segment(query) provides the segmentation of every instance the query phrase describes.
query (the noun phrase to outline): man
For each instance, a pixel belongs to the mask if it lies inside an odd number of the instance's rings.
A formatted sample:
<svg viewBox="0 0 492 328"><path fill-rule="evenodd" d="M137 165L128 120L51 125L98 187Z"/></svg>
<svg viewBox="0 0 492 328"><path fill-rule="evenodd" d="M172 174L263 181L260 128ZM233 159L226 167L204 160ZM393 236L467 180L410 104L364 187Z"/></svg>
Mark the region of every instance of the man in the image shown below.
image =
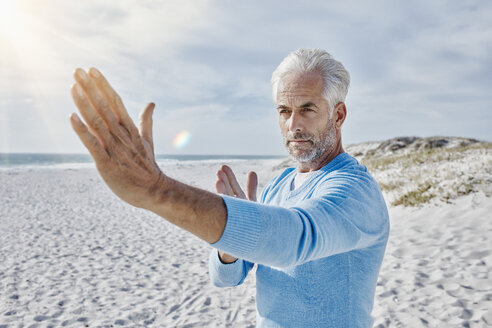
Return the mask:
<svg viewBox="0 0 492 328"><path fill-rule="evenodd" d="M346 116L345 98L349 84L349 75L342 65L323 50L300 49L287 56L272 75L273 96L278 110L280 127L290 154L298 163L297 168L288 169L268 183L256 203L256 174L248 175L247 191L248 201L240 188L232 171L224 165L218 173L217 190L224 195L220 196L185 185L168 177L159 169L154 160L152 137L152 103L141 114L140 132L134 126L118 96L99 72L92 68L87 75L81 68L76 70L72 96L89 128L74 113L71 117L72 126L90 152L103 179L118 196L133 205L148 209L208 242L215 248L210 257L210 276L216 286L232 286L241 284L252 267L257 263L257 326L262 327L370 327L373 322L370 316L378 273L383 257L389 233L388 213L378 185L363 166L342 150L341 128Z"/></svg>

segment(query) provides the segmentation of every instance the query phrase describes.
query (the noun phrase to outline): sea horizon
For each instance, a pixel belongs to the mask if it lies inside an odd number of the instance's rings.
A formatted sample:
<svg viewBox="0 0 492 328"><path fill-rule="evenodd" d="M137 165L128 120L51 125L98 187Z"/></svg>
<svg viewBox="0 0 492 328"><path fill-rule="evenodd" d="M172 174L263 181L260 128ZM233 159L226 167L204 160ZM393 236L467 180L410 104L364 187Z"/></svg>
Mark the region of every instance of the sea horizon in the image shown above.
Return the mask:
<svg viewBox="0 0 492 328"><path fill-rule="evenodd" d="M91 168L95 167L94 162L90 154L76 153L15 153L0 153L0 170L19 169L48 168ZM156 154L156 160L159 165L169 164L183 162L216 162L225 161L248 160L275 159L287 158L287 155L231 155L223 154L221 155L215 154Z"/></svg>

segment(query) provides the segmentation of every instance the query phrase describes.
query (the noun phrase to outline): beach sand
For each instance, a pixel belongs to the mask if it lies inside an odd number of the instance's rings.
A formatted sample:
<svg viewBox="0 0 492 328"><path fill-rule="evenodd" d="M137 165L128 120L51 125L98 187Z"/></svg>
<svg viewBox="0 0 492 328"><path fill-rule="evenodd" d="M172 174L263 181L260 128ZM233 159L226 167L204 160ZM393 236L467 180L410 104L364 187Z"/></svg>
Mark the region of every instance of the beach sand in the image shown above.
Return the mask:
<svg viewBox="0 0 492 328"><path fill-rule="evenodd" d="M255 327L255 283L254 272L240 287L220 289L209 283L207 262L211 246L192 235L182 231L150 212L129 206L113 195L94 169L37 169L0 172L0 327ZM492 327L492 201L479 192L460 197L449 204L429 204L419 207L390 207L391 235L376 291L374 310L375 327ZM182 181L214 192L216 170L221 166L214 162L172 164L161 167L167 174ZM280 160L238 161L228 162L243 184L249 170L258 171L261 187L280 170L271 170Z"/></svg>

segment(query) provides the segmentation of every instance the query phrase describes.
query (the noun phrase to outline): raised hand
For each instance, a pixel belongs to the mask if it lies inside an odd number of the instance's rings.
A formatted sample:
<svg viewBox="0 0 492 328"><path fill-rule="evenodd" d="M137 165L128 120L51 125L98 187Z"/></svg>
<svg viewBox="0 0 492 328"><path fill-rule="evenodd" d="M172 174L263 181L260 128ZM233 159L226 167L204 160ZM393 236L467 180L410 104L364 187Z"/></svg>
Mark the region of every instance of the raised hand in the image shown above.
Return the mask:
<svg viewBox="0 0 492 328"><path fill-rule="evenodd" d="M96 68L91 68L88 73L79 68L75 71L74 76L76 83L72 86L71 93L74 101L86 123L82 122L75 112L70 117L72 126L82 142L89 151L101 176L115 194L125 201L135 206L145 208L153 197L159 185L166 183L166 177L161 171L155 161L153 145L152 128L152 114L155 107L153 103L148 104L142 111L140 115L140 129L138 130L129 116L119 96L113 89L102 74Z"/></svg>
<svg viewBox="0 0 492 328"><path fill-rule="evenodd" d="M253 201L257 200L256 196L257 190L258 181L257 176L255 172L249 172L247 179L246 186L246 195L242 190L231 168L224 164L217 173L218 180L216 183L216 189L218 193L236 197ZM219 251L220 259L225 263L231 263L236 262L237 258L221 251Z"/></svg>
<svg viewBox="0 0 492 328"><path fill-rule="evenodd" d="M246 195L242 190L231 168L224 164L217 173L218 180L216 183L216 188L217 192L223 194L253 201L257 201L257 195L256 197L258 181L257 176L255 172L249 172L247 179L246 186Z"/></svg>

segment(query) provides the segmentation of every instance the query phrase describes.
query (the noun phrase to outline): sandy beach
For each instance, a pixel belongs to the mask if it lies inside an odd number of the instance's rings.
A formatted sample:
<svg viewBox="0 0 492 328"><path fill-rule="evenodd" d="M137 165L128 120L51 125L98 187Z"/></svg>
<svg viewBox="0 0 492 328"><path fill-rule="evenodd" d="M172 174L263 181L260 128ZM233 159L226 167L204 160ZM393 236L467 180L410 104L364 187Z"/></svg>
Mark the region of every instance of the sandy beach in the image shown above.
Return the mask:
<svg viewBox="0 0 492 328"><path fill-rule="evenodd" d="M242 287L217 289L209 281L207 264L210 245L176 228L152 213L129 206L112 194L94 169L65 169L0 170L0 328L13 327L255 327L255 274L250 274ZM390 205L391 235L378 283L373 311L374 327L492 327L492 198L481 189L439 201L435 200L415 206ZM167 174L182 181L214 192L215 174L220 164L212 161L171 164L162 167ZM237 160L228 162L243 184L250 169L257 172L262 186L280 171L280 160ZM397 189L385 190L386 199L398 200ZM491 151L486 151L484 162L489 173Z"/></svg>

